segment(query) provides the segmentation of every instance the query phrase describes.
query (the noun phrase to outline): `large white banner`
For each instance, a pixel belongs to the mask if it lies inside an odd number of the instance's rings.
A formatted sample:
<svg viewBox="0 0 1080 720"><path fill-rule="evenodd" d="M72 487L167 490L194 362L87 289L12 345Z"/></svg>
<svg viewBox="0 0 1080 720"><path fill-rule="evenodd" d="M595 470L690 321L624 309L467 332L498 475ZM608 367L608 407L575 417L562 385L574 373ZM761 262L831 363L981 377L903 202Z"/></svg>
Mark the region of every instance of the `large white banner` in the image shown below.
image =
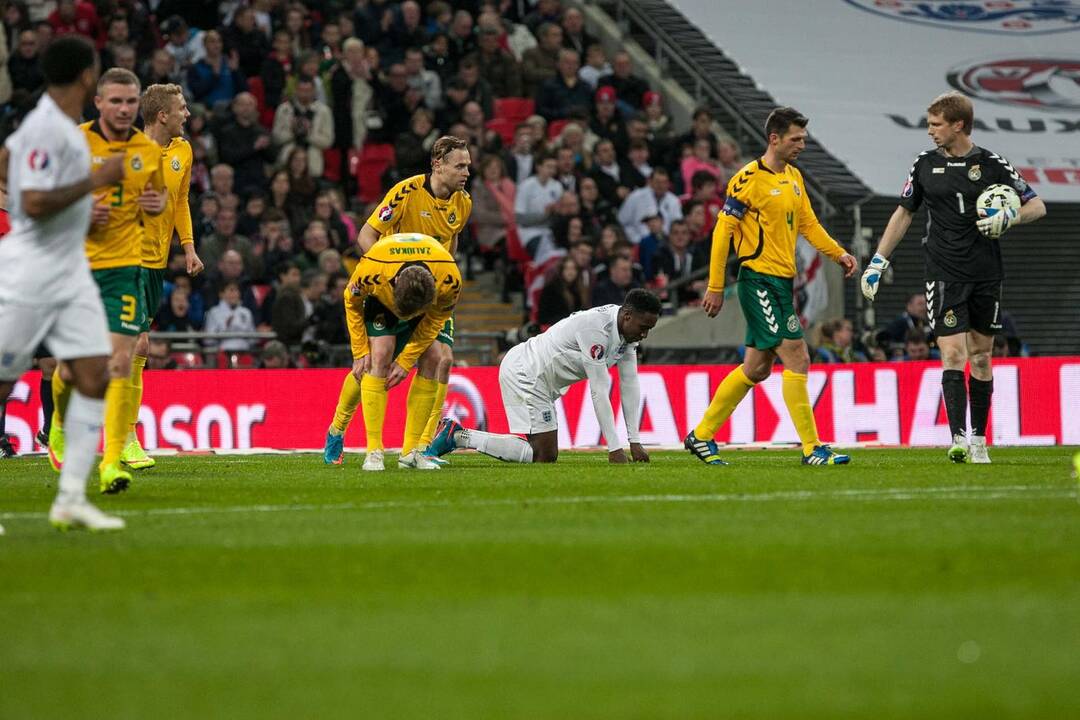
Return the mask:
<svg viewBox="0 0 1080 720"><path fill-rule="evenodd" d="M810 132L878 194L899 195L914 156L931 145L925 131L925 109L934 95L957 88L973 99L976 117L975 142L1009 158L1045 200L1080 201L1080 0L985 0L973 2L937 2L917 0L670 0L683 14L781 104L794 106L811 118Z"/></svg>

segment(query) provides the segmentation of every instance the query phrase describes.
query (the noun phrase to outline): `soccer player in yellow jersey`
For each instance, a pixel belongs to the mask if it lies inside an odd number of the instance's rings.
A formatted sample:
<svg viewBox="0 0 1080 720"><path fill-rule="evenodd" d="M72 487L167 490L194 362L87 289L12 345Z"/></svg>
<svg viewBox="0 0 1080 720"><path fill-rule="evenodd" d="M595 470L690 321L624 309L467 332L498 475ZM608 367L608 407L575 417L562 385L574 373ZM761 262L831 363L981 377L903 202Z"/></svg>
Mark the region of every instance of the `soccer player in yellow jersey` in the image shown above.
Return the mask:
<svg viewBox="0 0 1080 720"><path fill-rule="evenodd" d="M809 355L798 316L793 308L793 279L796 273L795 244L800 233L819 251L842 266L848 279L857 272L857 261L824 230L812 209L801 174L792 164L806 146L808 119L790 107L773 110L764 126L768 144L765 155L742 168L729 182L727 198L720 214L713 235L708 288L702 304L709 317L715 317L722 307L724 278L729 245L733 245L739 261L738 297L747 324L745 362L723 378L700 424L684 439L685 448L708 465L722 465L714 438L716 432L754 385L768 378L778 357L784 365L782 394L802 444L802 463L813 465L847 464L851 459L820 443L807 389Z"/></svg>
<svg viewBox="0 0 1080 720"><path fill-rule="evenodd" d="M98 120L80 125L90 147L92 166L97 167L116 154L124 154L125 178L95 197L86 249L94 279L99 287L109 326L113 349L109 364L110 380L105 399L105 437L103 458L99 467L101 492L106 493L123 492L131 482L131 475L120 466L120 456L126 440L129 418L127 385L131 370L131 357L137 335L141 332L145 310L141 266L145 218L159 214L165 209L166 199L160 147L133 125L139 108L140 82L134 74L121 68L112 68L102 74L94 101L100 115ZM64 372L58 369L53 386L55 405L49 452L54 467L59 467L63 457L62 421L70 392Z"/></svg>
<svg viewBox="0 0 1080 720"><path fill-rule="evenodd" d="M360 231L358 241L361 251L366 253L380 238L395 233L420 233L431 237L443 246L453 259L459 235L468 223L472 207L471 198L464 188L469 176L470 156L466 141L450 136L437 139L432 148L430 173L407 178L393 187L377 207ZM423 364L433 363L436 367L437 395L418 445L424 449L430 442L441 415L442 407L447 393L450 369L453 361L452 351L454 328L453 317L449 317L438 334L436 343L431 345ZM324 451L324 461L329 464L340 464L343 460L343 436L360 400L361 392L357 379L350 375L345 378L332 424L328 431ZM428 455L432 463L445 464L440 458Z"/></svg>
<svg viewBox="0 0 1080 720"><path fill-rule="evenodd" d="M153 467L156 461L145 454L135 431L141 405L143 386L142 379L148 353L148 331L161 302L165 272L174 231L185 253L187 273L194 276L204 268L194 248L192 220L188 198L193 157L191 146L182 136L184 124L189 115L182 88L175 84L153 84L145 90L139 106L144 120L144 132L160 147L166 191L165 211L158 215L145 217L142 250L143 286L146 310L142 330L136 341L128 385L130 417L127 441L121 455L122 463L135 470Z"/></svg>
<svg viewBox="0 0 1080 720"><path fill-rule="evenodd" d="M452 255L431 237L422 234L402 233L384 237L369 248L354 270L345 293L345 309L354 360L351 374L361 388L362 408L367 435L367 454L363 466L366 471L384 470L382 431L387 403L387 391L403 380L418 361L418 372L409 389L405 430L399 468L438 469L438 465L430 461L416 448L436 398L438 358L427 351L452 313L461 289L461 277Z"/></svg>

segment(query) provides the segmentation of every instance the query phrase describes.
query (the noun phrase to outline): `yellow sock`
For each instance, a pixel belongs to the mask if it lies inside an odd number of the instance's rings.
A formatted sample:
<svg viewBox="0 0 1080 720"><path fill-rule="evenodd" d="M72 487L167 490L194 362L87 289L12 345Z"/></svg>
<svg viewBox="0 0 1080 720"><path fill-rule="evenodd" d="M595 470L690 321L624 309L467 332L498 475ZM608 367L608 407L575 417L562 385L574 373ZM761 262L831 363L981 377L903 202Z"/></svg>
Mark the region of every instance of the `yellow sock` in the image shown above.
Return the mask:
<svg viewBox="0 0 1080 720"><path fill-rule="evenodd" d="M119 463L120 457L127 438L129 414L128 405L128 377L110 379L106 392L105 401L104 448L101 465L106 466Z"/></svg>
<svg viewBox="0 0 1080 720"><path fill-rule="evenodd" d="M703 440L710 440L714 438L717 431L724 423L754 384L745 374L741 364L726 376L718 387L702 419L694 431L697 438Z"/></svg>
<svg viewBox="0 0 1080 720"><path fill-rule="evenodd" d="M442 417L442 412L448 389L448 383L444 383L440 382L437 387L429 419L420 437L418 444L421 448L429 445L434 435L437 426Z"/></svg>
<svg viewBox="0 0 1080 720"><path fill-rule="evenodd" d="M361 400L361 384L352 373L348 373L343 382L331 427L335 434L344 435L350 423Z"/></svg>
<svg viewBox="0 0 1080 720"><path fill-rule="evenodd" d="M406 454L416 447L422 433L429 420L439 384L437 380L425 378L416 373L411 383L407 398L407 410L402 450L402 455Z"/></svg>
<svg viewBox="0 0 1080 720"><path fill-rule="evenodd" d="M387 404L386 379L365 374L360 384L362 396L361 403L367 438L367 451L382 450L384 446L382 436Z"/></svg>
<svg viewBox="0 0 1080 720"><path fill-rule="evenodd" d="M61 429L63 425L63 420L73 388L73 386L66 383L62 378L58 367L53 373L52 386L52 391L54 406L52 422L52 426Z"/></svg>
<svg viewBox="0 0 1080 720"><path fill-rule="evenodd" d="M132 359L132 370L128 380L127 386L130 417L128 431L134 434L138 422L143 393L143 372L148 358L136 354Z"/></svg>
<svg viewBox="0 0 1080 720"><path fill-rule="evenodd" d="M804 455L812 452L815 446L820 444L817 432L815 416L809 398L807 387L807 375L784 370L782 377L782 392L784 400L803 447Z"/></svg>

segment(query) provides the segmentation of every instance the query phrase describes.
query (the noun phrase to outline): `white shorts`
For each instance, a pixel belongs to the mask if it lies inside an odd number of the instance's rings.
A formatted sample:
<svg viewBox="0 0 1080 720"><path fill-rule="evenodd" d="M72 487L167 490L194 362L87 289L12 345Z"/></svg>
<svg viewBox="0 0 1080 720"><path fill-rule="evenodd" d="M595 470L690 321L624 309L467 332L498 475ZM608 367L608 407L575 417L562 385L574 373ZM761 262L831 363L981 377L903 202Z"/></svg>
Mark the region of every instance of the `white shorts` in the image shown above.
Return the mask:
<svg viewBox="0 0 1080 720"><path fill-rule="evenodd" d="M0 381L16 381L31 366L37 348L44 342L51 355L59 360L68 360L87 357L108 357L113 352L106 318L101 299L95 289L89 289L66 302L53 305L32 305L0 300Z"/></svg>
<svg viewBox="0 0 1080 720"><path fill-rule="evenodd" d="M517 361L515 350L522 346L517 346L509 351L500 365L499 380L503 404L511 433L529 435L557 430L557 416L554 405L558 393L552 393L543 385L537 381L536 373L525 365Z"/></svg>

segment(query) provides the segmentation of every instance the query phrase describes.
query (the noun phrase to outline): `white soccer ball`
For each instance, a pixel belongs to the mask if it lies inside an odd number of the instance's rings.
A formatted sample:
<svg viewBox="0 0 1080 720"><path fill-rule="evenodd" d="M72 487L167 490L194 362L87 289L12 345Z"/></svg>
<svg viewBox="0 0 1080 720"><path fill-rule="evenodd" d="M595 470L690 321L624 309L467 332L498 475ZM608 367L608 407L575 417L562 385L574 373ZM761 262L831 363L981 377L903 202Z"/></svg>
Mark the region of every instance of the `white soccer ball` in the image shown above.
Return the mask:
<svg viewBox="0 0 1080 720"><path fill-rule="evenodd" d="M1021 201L1019 195L1012 187L1002 184L995 184L987 187L979 196L976 203L976 207L979 217L991 217L1001 210L1008 208L1019 210L1021 206Z"/></svg>

